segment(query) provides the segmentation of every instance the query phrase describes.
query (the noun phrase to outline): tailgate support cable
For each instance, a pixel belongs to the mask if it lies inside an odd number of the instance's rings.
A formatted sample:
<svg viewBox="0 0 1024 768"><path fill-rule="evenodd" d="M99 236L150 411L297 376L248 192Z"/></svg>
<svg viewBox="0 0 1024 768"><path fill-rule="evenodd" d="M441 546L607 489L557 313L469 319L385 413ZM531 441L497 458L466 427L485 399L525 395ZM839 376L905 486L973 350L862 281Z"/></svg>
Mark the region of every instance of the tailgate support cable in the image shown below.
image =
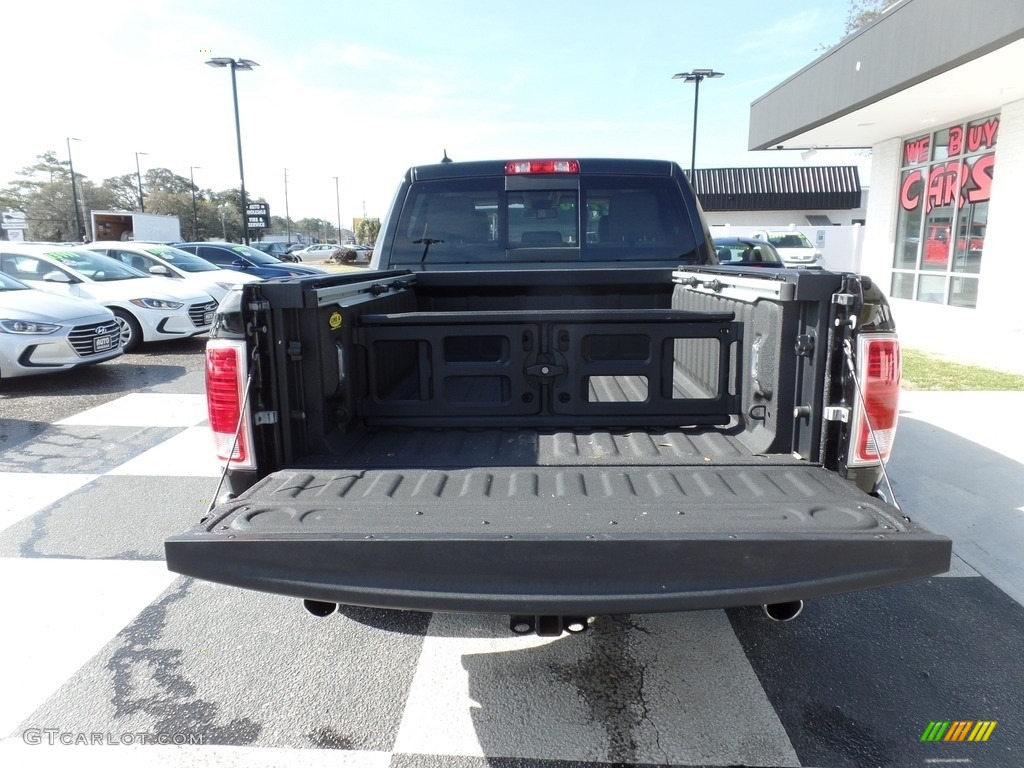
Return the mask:
<svg viewBox="0 0 1024 768"><path fill-rule="evenodd" d="M864 403L864 394L861 388L856 369L851 341L847 338L843 343L847 366L849 370L860 399ZM879 465L881 469L883 478L893 506L902 513L902 508L896 498L887 473L885 462L880 460ZM875 434L866 406L862 409L870 437L877 450L878 443Z"/></svg>

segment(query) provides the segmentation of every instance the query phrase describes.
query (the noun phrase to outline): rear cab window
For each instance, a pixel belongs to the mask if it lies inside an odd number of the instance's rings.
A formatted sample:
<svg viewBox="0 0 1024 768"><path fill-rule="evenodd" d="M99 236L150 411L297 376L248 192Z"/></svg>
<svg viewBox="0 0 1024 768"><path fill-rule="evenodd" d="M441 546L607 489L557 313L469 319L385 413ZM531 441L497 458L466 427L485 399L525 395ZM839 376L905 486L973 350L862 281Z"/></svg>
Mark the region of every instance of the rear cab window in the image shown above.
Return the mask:
<svg viewBox="0 0 1024 768"><path fill-rule="evenodd" d="M674 265L698 262L698 253L691 222L673 178L653 176L573 175L554 174L537 177L477 177L419 181L410 185L393 237L390 263L395 265L496 264L531 262L639 262Z"/></svg>

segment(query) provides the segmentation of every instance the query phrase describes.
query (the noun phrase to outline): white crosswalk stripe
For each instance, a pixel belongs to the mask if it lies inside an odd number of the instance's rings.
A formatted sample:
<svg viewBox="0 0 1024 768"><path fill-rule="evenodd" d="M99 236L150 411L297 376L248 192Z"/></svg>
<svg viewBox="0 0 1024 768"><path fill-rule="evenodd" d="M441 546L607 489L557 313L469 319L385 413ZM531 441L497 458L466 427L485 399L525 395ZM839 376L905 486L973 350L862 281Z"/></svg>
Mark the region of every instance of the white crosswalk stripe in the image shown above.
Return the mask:
<svg viewBox="0 0 1024 768"><path fill-rule="evenodd" d="M791 743L761 688L722 611L640 617L600 617L586 634L558 639L509 636L508 618L437 614L432 618L395 746L396 752L477 756L510 755L524 758L690 765L799 765ZM514 731L504 727L509 721L518 723Z"/></svg>

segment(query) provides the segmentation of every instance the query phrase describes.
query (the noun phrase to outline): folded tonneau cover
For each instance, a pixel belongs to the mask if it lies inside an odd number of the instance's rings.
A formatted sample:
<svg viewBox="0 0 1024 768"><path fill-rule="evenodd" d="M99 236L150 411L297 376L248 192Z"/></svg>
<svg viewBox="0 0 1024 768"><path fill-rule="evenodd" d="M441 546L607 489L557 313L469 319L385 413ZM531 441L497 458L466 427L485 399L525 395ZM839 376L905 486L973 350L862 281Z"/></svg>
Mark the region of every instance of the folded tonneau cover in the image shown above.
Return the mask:
<svg viewBox="0 0 1024 768"><path fill-rule="evenodd" d="M370 469L365 466L284 470L268 476L236 500L221 505L196 528L166 541L167 566L176 572L226 584L325 601L393 608L527 614L591 614L684 610L798 600L892 584L947 571L952 543L915 526L884 502L868 496L830 471L810 464L752 463L722 466L628 465Z"/></svg>

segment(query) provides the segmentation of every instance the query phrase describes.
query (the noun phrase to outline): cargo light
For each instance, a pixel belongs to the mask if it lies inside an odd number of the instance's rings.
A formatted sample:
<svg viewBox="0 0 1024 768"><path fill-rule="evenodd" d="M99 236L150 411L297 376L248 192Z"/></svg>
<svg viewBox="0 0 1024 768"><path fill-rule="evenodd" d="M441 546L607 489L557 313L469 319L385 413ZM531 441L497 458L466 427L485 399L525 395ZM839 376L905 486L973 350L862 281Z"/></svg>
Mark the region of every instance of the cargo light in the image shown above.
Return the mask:
<svg viewBox="0 0 1024 768"><path fill-rule="evenodd" d="M901 381L901 359L899 342L895 334L865 334L859 336L857 357L859 387L852 419L850 456L848 466L868 466L886 462L890 455L897 426L899 397Z"/></svg>
<svg viewBox="0 0 1024 768"><path fill-rule="evenodd" d="M520 160L506 162L505 175L557 174L579 174L579 160L552 160Z"/></svg>
<svg viewBox="0 0 1024 768"><path fill-rule="evenodd" d="M214 437L217 459L232 468L243 469L255 469L255 464L251 453L252 437L251 426L245 394L247 375L246 351L244 341L217 339L208 341L206 352L206 383L209 424Z"/></svg>

